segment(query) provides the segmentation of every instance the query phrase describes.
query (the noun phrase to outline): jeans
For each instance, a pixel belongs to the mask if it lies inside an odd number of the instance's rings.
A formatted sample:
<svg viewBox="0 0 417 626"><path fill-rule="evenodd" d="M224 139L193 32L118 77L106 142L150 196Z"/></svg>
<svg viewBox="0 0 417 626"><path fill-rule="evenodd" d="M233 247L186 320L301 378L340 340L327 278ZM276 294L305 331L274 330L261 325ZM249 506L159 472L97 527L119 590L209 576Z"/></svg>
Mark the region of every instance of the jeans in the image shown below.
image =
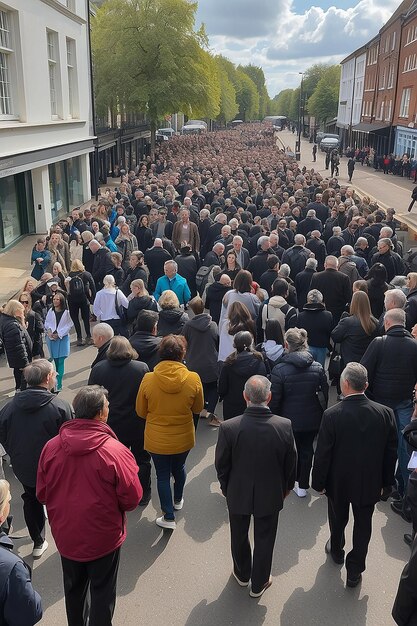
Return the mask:
<svg viewBox="0 0 417 626"><path fill-rule="evenodd" d="M179 502L182 498L186 478L185 463L189 450L178 454L166 455L151 453L157 477L157 485L161 508L164 513L165 520L173 521L175 518L170 481L171 475L174 477L174 501Z"/></svg>
<svg viewBox="0 0 417 626"><path fill-rule="evenodd" d="M318 347L310 346L309 344L308 350L313 357L315 361L316 361L321 364L324 369L326 356L327 348L325 347Z"/></svg>
<svg viewBox="0 0 417 626"><path fill-rule="evenodd" d="M413 405L411 400L401 401L397 406L393 408L396 419L398 434L398 446L397 450L398 464L396 473L396 477L398 485L398 491L402 497L406 492L410 472L407 467L410 457L406 441L402 434L402 430L410 423L413 410Z"/></svg>

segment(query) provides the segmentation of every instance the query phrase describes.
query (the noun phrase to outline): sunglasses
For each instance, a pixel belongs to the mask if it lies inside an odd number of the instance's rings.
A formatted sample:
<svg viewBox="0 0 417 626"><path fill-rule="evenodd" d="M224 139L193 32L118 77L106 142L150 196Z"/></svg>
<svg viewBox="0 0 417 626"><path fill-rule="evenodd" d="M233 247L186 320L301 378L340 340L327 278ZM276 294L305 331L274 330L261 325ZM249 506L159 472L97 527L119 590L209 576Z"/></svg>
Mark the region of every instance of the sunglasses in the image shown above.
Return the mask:
<svg viewBox="0 0 417 626"><path fill-rule="evenodd" d="M23 304L29 304L29 301L25 300L26 301L19 301Z"/></svg>

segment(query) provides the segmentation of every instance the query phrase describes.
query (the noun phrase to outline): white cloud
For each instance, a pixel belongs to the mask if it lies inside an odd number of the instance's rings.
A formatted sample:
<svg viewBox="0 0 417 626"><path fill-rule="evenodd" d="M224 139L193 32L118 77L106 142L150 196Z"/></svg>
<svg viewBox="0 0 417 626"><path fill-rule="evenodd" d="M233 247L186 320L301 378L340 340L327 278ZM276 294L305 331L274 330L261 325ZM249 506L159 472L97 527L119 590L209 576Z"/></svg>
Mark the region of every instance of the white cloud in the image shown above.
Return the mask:
<svg viewBox="0 0 417 626"><path fill-rule="evenodd" d="M258 0L255 4L250 0L200 0L197 15L198 26L202 20L206 25L212 51L223 55L237 64L254 64L262 67L266 77L268 90L271 96L286 88L293 88L299 84L299 73L317 63L338 63L346 56L373 38L399 5L399 0L361 0L346 8L310 6L303 14L296 14L293 3L282 0Z"/></svg>

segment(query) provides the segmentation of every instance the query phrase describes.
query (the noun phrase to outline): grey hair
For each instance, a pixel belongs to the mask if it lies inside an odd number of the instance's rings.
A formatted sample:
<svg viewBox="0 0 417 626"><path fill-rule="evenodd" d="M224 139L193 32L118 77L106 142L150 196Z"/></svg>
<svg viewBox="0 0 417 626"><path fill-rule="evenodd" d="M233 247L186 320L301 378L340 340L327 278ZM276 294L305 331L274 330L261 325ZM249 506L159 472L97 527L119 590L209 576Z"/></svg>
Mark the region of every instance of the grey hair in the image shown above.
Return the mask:
<svg viewBox="0 0 417 626"><path fill-rule="evenodd" d="M381 238L391 238L393 234L393 230L388 226L383 226L385 227L382 227L380 232Z"/></svg>
<svg viewBox="0 0 417 626"><path fill-rule="evenodd" d="M308 292L307 297L307 302L310 303L323 303L323 295L320 291L316 289L313 289Z"/></svg>
<svg viewBox="0 0 417 626"><path fill-rule="evenodd" d="M104 322L101 322L97 324L92 328L92 334L93 336L106 338L108 340L112 339L114 336L114 332L112 327L108 324Z"/></svg>
<svg viewBox="0 0 417 626"><path fill-rule="evenodd" d="M396 309L404 309L407 299L404 293L401 289L391 289L386 292L384 299L385 307L387 310Z"/></svg>
<svg viewBox="0 0 417 626"><path fill-rule="evenodd" d="M341 227L337 226L334 226L332 230L333 230L333 235L336 236L340 235L342 231Z"/></svg>
<svg viewBox="0 0 417 626"><path fill-rule="evenodd" d="M254 375L247 380L245 384L244 389L246 395L250 403L254 405L265 405L267 402L271 387L271 382L264 376L258 375Z"/></svg>
<svg viewBox="0 0 417 626"><path fill-rule="evenodd" d="M350 362L344 369L341 374L341 381L345 381L349 383L353 390L357 392L363 392L367 386L368 378L368 374L366 368L362 365L356 362Z"/></svg>
<svg viewBox="0 0 417 626"><path fill-rule="evenodd" d="M391 249L393 249L393 244L391 239L389 238L380 238L377 243L381 243L388 246Z"/></svg>
<svg viewBox="0 0 417 626"><path fill-rule="evenodd" d="M338 268L338 261L337 257L333 256L334 255L330 255L325 258L325 267L328 267L336 269Z"/></svg>
<svg viewBox="0 0 417 626"><path fill-rule="evenodd" d="M257 244L258 248L261 248L267 241L269 245L269 237L267 236L261 236L258 240Z"/></svg>
<svg viewBox="0 0 417 626"><path fill-rule="evenodd" d="M164 269L168 264L172 264L174 267L176 272L178 271L178 267L177 263L173 260L167 260L164 264Z"/></svg>
<svg viewBox="0 0 417 626"><path fill-rule="evenodd" d="M89 385L81 388L76 395L73 401L73 405L75 418L82 419L94 419L102 410L104 406L104 401L108 394L107 390L103 387L98 385Z"/></svg>
<svg viewBox="0 0 417 626"><path fill-rule="evenodd" d="M312 269L316 270L318 265L318 263L317 259L313 258L308 258L306 261L305 269Z"/></svg>
<svg viewBox="0 0 417 626"><path fill-rule="evenodd" d="M284 264L281 265L279 271L278 270L278 275L287 278L289 277L291 270L289 265L284 263Z"/></svg>
<svg viewBox="0 0 417 626"><path fill-rule="evenodd" d="M391 322L391 325L397 325L405 327L406 317L405 310L398 308L393 308L386 312L384 318L384 322Z"/></svg>
<svg viewBox="0 0 417 626"><path fill-rule="evenodd" d="M236 234L233 238L233 242L236 241L241 241L243 244L243 238L241 236L237 235Z"/></svg>
<svg viewBox="0 0 417 626"><path fill-rule="evenodd" d="M34 387L39 386L44 383L48 375L53 371L53 367L51 363L46 359L37 359L25 367L23 371L24 377L29 387Z"/></svg>
<svg viewBox="0 0 417 626"><path fill-rule="evenodd" d="M344 256L349 256L354 255L354 250L352 246L348 245L344 245L341 249L341 254Z"/></svg>
<svg viewBox="0 0 417 626"><path fill-rule="evenodd" d="M288 350L290 353L294 352L303 351L307 350L307 344L308 338L306 330L295 327L290 329L286 331L284 338L288 346Z"/></svg>
<svg viewBox="0 0 417 626"><path fill-rule="evenodd" d="M296 234L294 238L294 244L297 245L305 245L306 240L305 239L304 235L300 234Z"/></svg>

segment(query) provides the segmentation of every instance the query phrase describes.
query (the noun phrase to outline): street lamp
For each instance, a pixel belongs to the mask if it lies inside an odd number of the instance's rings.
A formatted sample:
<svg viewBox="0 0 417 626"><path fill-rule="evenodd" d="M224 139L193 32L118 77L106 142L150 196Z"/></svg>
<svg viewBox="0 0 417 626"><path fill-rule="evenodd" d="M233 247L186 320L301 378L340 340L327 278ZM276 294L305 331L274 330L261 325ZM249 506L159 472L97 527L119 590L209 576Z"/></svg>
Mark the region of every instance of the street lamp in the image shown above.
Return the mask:
<svg viewBox="0 0 417 626"><path fill-rule="evenodd" d="M299 161L301 157L301 129L302 119L304 119L304 115L302 116L303 89L303 82L304 72L298 72L301 76L300 92L299 97L298 120L298 134L295 151L296 155L296 160Z"/></svg>

